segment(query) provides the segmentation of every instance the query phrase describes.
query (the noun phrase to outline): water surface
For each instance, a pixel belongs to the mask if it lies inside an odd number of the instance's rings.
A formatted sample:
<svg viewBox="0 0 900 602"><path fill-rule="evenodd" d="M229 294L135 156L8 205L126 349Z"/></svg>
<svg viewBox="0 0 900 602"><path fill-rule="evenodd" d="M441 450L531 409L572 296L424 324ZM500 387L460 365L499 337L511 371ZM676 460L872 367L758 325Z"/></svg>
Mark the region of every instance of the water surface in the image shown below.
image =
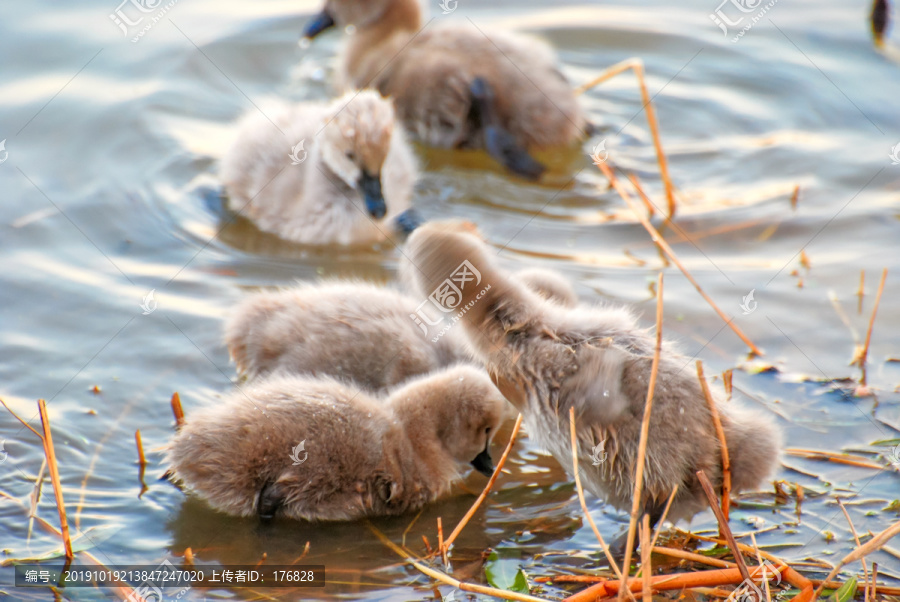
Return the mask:
<svg viewBox="0 0 900 602"><path fill-rule="evenodd" d="M36 398L47 399L70 524L104 564L179 562L188 547L200 563L294 563L310 545L303 562L327 565L330 584L323 590L267 593L276 599L323 598L410 600L449 594L395 557L363 524L313 525L282 521L269 528L219 515L164 482L161 449L174 431L168 399L177 389L187 412L229 390L235 377L219 333L228 310L252 289L340 275L387 282L395 276L398 253L390 248L363 252L312 251L281 242L241 219L228 225L195 191L215 183L216 166L240 115L278 99L326 99L340 37L325 35L306 51L297 46L298 33L319 2L230 3L180 0L135 43L110 21L113 3L18 3L0 24L0 132L9 155L0 166L0 396L37 429ZM898 167L888 155L900 139L897 37L880 53L870 44L864 2L780 0L735 43L709 19L714 3L503 1L488 3L460 2L454 14L439 19L471 20L487 33L507 27L543 36L557 46L566 74L576 85L629 56L643 58L680 200L678 219L665 235L705 290L758 346L778 372L735 369L735 398L775 415L791 447L860 453L889 466L891 445L872 442L900 438L900 364L888 360L900 355ZM658 170L633 77L627 73L588 93L583 100L600 132L581 149L558 159L544 186L525 185L494 170L483 157L419 150L426 168L414 202L427 218L464 217L477 222L509 268L540 264L572 277L584 302L629 303L650 327L654 313L653 283L662 264L648 236L586 157L603 138L615 166L638 175L657 204L663 205ZM490 498L458 540L454 553L455 576L480 581L482 551L494 548L533 576L597 566L597 544L561 467L523 436ZM879 532L898 517L881 509L900 496L898 473L786 456L777 478L802 485L807 493L798 523L793 501L777 506L770 490L733 510L735 532L762 530L758 543L792 561L816 558L836 561L854 546L833 495L843 496L859 532ZM27 520L27 506L43 457L38 439L3 412L0 431L8 456L0 468L0 516L3 554L12 559L38 556L60 547L58 536ZM664 330L713 374L746 365L746 348L677 270L667 267ZM485 479L471 474L457 496L427 508L405 534L406 544L419 555L436 540L436 519L451 527L465 513ZM866 328L882 268L891 269L872 338L867 377L875 396L852 396L859 369L847 365ZM12 599L56 600L50 591L13 589L10 568L1 568L0 593ZM625 517L589 499L603 535L613 537L625 527ZM258 593L238 588L188 591L182 599L258 599ZM885 582L900 580L896 551L874 554ZM59 523L51 488L46 479L36 514L54 525ZM140 428L149 462L143 496L136 463L134 431ZM399 543L414 516L374 522L389 537ZM68 590L65 599L103 599L107 592ZM696 517L690 528L709 532L715 521L710 512ZM146 316L139 305L151 289L158 308ZM739 304L752 289L757 307L745 316ZM856 295L862 269L866 277L862 305Z"/></svg>

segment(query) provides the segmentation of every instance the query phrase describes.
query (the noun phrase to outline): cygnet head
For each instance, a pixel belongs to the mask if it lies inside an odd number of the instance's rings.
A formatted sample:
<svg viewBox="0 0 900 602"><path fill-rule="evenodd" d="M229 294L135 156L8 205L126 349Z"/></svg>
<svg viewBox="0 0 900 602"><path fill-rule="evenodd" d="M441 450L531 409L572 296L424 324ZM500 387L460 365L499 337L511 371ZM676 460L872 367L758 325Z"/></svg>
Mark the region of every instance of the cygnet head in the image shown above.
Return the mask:
<svg viewBox="0 0 900 602"><path fill-rule="evenodd" d="M332 105L332 117L318 137L320 157L326 167L348 186L359 194L369 215L376 219L383 218L387 211L382 189L382 169L390 151L392 136L402 134L394 129L400 127L396 122L392 103L373 90L366 90L359 92L352 92L334 101Z"/></svg>
<svg viewBox="0 0 900 602"><path fill-rule="evenodd" d="M437 454L450 457L462 464L470 464L484 475L490 476L494 469L490 451L490 444L506 413L507 402L483 370L470 366L460 365L410 381L404 386L391 394L390 400L396 414L405 424L408 435L413 443L435 442L438 447ZM423 456L429 453L423 450Z"/></svg>
<svg viewBox="0 0 900 602"><path fill-rule="evenodd" d="M376 23L392 8L396 9L401 8L406 12L413 11L418 15L419 9L416 0L327 0L321 12L312 18L305 28L303 34L307 38L312 38L334 26L344 27L351 25L360 28Z"/></svg>

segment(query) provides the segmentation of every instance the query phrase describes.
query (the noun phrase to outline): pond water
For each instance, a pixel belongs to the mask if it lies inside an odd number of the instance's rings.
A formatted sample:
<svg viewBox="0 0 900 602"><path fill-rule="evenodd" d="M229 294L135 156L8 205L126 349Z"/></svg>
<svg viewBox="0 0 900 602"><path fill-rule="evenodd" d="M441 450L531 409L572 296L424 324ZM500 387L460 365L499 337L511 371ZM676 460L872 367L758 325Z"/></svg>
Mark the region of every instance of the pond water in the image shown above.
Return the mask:
<svg viewBox="0 0 900 602"><path fill-rule="evenodd" d="M229 390L235 377L221 338L222 318L244 295L257 288L338 275L386 282L396 277L397 250L317 251L283 243L241 220L227 225L196 191L214 183L218 159L232 138L235 119L273 99L326 99L340 35L324 35L305 51L296 44L303 24L320 5L317 1L222 2L179 0L139 38L136 26L125 35L110 18L115 2L15 3L0 24L0 136L8 153L0 168L0 394L21 417L40 430L35 399L47 400L71 530L105 564L180 563L187 547L199 563L292 563L307 551L302 562L327 566L329 584L322 590L256 592L240 588L187 591L181 599L324 599L419 600L450 594L396 557L364 524L313 525L281 521L268 528L219 515L157 478L165 471L160 450L174 432L169 397L178 390L187 412ZM715 2L460 1L453 15L436 17L474 22L487 33L502 27L541 35L554 44L572 84L587 82L604 68L629 57L643 58L679 198L678 217L665 235L701 285L778 369L760 372L742 343L674 267L666 268L664 332L714 375L734 367L735 398L776 415L791 448L857 452L885 466L900 438L900 344L899 161L888 156L900 140L900 37L878 52L870 42L864 2L777 0L741 38L735 26L725 36L710 18ZM629 303L653 326L655 280L662 263L646 232L586 156L604 138L613 164L640 177L660 207L663 192L634 77L628 72L582 97L599 132L578 151L558 159L541 187L512 180L493 168L484 156L419 150L426 168L414 201L426 218L464 217L477 223L509 268L540 264L572 278L583 301ZM532 576L597 567L597 545L564 471L522 435L492 495L456 542L453 559L456 577L482 582L481 553L491 547ZM749 496L732 513L735 532L761 530L759 544L791 561L818 558L835 562L855 546L834 496L843 496L859 533L878 532L897 520L899 512L882 510L900 496L900 473L786 455L777 477L805 487L799 522L792 501L777 506L772 490ZM0 468L0 544L3 559L36 557L60 548L59 537L26 518L43 455L38 439L3 410L0 428L6 454ZM435 545L438 516L447 529L461 519L485 481L473 473L456 496L427 508L410 528L413 516L373 522L389 538L424 554L423 534ZM856 341L864 339L882 268L890 269L871 341L867 377L874 396L852 396L859 369L849 365ZM0 599L118 599L112 591L14 588L9 566L0 568ZM589 497L590 508L607 538L622 532L627 518ZM897 551L875 553L885 583L900 581ZM48 477L36 513L54 526L59 522ZM146 491L141 495L134 435L140 429L147 454ZM710 533L716 522L709 511L696 517L689 528ZM140 303L152 289L157 309L145 316ZM740 304L752 289L757 306L746 315ZM856 294L862 269L866 274L862 303ZM496 441L502 447L512 426L507 424Z"/></svg>

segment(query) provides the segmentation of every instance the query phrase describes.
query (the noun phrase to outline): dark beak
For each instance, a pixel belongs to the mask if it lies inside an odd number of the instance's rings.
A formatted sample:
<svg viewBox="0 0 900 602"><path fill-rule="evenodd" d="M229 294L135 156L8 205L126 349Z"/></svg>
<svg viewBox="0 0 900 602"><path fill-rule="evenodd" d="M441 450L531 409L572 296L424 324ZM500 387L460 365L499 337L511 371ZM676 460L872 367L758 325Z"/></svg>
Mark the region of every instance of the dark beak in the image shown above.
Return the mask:
<svg viewBox="0 0 900 602"><path fill-rule="evenodd" d="M396 216L396 222L399 229L403 234L409 234L424 223L423 219L414 209L410 208Z"/></svg>
<svg viewBox="0 0 900 602"><path fill-rule="evenodd" d="M359 180L359 185L364 197L366 209L371 216L376 219L381 219L386 213L386 206L382 191L380 179L380 175L372 176L363 170Z"/></svg>
<svg viewBox="0 0 900 602"><path fill-rule="evenodd" d="M306 26L303 32L303 36L307 38L313 38L335 25L335 21L328 12L323 10L322 12L312 18L312 19Z"/></svg>
<svg viewBox="0 0 900 602"><path fill-rule="evenodd" d="M489 444L481 453L479 453L471 463L471 464L476 470L487 477L491 477L494 472L494 466L489 451Z"/></svg>

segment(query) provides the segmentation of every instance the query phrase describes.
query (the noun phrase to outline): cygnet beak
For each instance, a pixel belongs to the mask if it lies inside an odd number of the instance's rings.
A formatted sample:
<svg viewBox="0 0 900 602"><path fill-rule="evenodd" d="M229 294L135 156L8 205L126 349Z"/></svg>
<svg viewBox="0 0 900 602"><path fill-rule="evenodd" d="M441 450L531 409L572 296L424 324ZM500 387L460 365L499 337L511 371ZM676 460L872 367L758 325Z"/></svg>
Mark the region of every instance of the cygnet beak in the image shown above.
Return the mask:
<svg viewBox="0 0 900 602"><path fill-rule="evenodd" d="M327 11L324 10L314 17L306 26L303 32L303 37L311 39L335 25L335 21Z"/></svg>
<svg viewBox="0 0 900 602"><path fill-rule="evenodd" d="M359 181L359 187L363 194L365 203L366 209L371 216L376 219L381 219L386 213L386 204L382 192L382 188L380 179L380 175L372 176L363 169Z"/></svg>
<svg viewBox="0 0 900 602"><path fill-rule="evenodd" d="M484 450L475 457L471 464L476 470L487 477L491 477L494 472L494 466L489 451L489 443Z"/></svg>

